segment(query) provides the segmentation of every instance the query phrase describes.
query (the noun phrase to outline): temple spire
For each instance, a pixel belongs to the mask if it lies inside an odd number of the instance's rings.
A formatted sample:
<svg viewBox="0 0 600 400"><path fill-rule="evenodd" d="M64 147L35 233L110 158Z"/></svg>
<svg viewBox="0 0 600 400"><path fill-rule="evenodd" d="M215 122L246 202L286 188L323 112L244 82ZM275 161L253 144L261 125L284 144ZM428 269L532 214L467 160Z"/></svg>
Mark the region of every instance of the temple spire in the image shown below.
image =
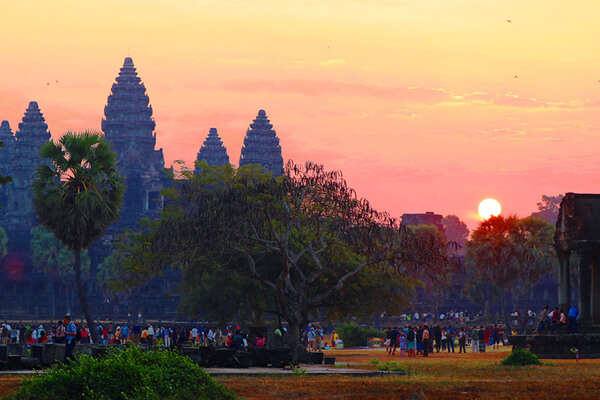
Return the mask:
<svg viewBox="0 0 600 400"><path fill-rule="evenodd" d="M283 174L283 160L278 137L264 110L259 110L258 115L247 131L241 153L239 167L250 164L258 164L270 171L276 176Z"/></svg>
<svg viewBox="0 0 600 400"><path fill-rule="evenodd" d="M210 128L209 133L198 153L196 161L205 162L210 165L217 166L229 165L230 163L229 157L221 139L219 136L216 128ZM196 167L196 173L199 173L199 169Z"/></svg>

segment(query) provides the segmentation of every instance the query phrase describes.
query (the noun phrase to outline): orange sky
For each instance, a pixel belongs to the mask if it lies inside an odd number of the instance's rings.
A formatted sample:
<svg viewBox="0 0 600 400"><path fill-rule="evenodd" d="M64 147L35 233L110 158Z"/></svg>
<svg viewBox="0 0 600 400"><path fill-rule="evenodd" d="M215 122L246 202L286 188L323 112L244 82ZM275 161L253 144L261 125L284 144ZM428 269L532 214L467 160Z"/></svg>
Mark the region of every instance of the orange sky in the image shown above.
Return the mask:
<svg viewBox="0 0 600 400"><path fill-rule="evenodd" d="M265 109L281 139L285 159L316 161L343 172L351 185L378 208L396 214L430 211L456 214L474 228L478 202L490 196L502 202L504 212L528 215L544 193L600 192L600 40L600 2L593 0L562 1L554 0L320 0L272 1L262 0L194 1L190 0L0 1L0 120L7 119L15 130L29 101L37 100L55 137L68 129L98 128L111 86L128 51L147 87L157 122L158 146L164 148L167 163L177 158L192 162L210 127L218 128L233 163L237 163L246 128L261 107Z"/></svg>

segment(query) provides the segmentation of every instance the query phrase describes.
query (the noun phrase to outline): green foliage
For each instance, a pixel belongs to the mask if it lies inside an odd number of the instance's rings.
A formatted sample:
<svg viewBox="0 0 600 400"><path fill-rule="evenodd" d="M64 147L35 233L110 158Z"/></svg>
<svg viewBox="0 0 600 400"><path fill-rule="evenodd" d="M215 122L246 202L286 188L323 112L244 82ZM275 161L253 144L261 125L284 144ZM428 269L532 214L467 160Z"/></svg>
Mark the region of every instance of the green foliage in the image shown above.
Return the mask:
<svg viewBox="0 0 600 400"><path fill-rule="evenodd" d="M117 351L105 357L95 358L81 355L77 362L67 366L58 366L25 382L16 394L9 398L13 400L75 400L79 399L94 400L126 400L193 399L236 399L234 394L216 382L190 359L172 351L151 351L145 352L134 346L122 351Z"/></svg>
<svg viewBox="0 0 600 400"><path fill-rule="evenodd" d="M56 239L55 235L50 232L41 226L37 226L32 231L32 238L30 242L33 264L36 269L43 272L47 277L55 279L58 278L72 286L75 278L74 267L74 253ZM86 250L82 251L81 258L82 263L81 268L82 277L85 281L89 276L90 270L90 259Z"/></svg>
<svg viewBox="0 0 600 400"><path fill-rule="evenodd" d="M0 228L0 258L2 258L6 256L7 252L7 248L8 238L5 230L1 227Z"/></svg>
<svg viewBox="0 0 600 400"><path fill-rule="evenodd" d="M518 348L514 348L511 354L502 360L501 361L501 365L506 366L516 366L539 365L544 365L538 358L535 354L527 350L525 350Z"/></svg>
<svg viewBox="0 0 600 400"><path fill-rule="evenodd" d="M119 176L116 167L116 154L110 150L109 145L100 133L87 131L81 133L67 132L56 142L52 141L44 144L40 150L40 156L50 162L39 166L32 184L34 197L33 204L35 213L40 224L55 234L58 239L67 247L74 250L88 248L94 240L102 235L109 226L118 220L125 190L123 178Z"/></svg>
<svg viewBox="0 0 600 400"><path fill-rule="evenodd" d="M345 322L341 327L336 327L336 331L344 342L344 347L351 347L366 346L369 337L375 337L384 338L386 334L372 327L368 328L360 326L354 322Z"/></svg>
<svg viewBox="0 0 600 400"><path fill-rule="evenodd" d="M307 375L307 373L306 369L300 367L294 364L290 364L291 369L292 371L292 375L295 376L303 376Z"/></svg>
<svg viewBox="0 0 600 400"><path fill-rule="evenodd" d="M376 366L376 369L380 371L403 372L405 372L405 370L401 367L399 363L393 361L391 362L386 362L385 364L381 364Z"/></svg>

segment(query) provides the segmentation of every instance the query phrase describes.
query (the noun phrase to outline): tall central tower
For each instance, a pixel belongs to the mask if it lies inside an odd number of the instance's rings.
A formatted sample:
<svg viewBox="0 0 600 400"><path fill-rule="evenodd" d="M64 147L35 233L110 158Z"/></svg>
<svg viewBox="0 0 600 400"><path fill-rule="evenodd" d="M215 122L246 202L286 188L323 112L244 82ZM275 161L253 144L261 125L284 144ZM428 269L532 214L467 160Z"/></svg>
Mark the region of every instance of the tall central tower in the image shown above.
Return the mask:
<svg viewBox="0 0 600 400"><path fill-rule="evenodd" d="M152 116L153 112L145 86L138 75L135 67L131 58L127 57L113 85L104 111L105 117L102 121L102 129L113 150L117 153L119 173L126 178L127 187L119 226L134 226L142 217L151 217L157 214L159 208L162 171L164 167L164 159L162 149L155 150L156 140L156 135L154 131L156 125Z"/></svg>

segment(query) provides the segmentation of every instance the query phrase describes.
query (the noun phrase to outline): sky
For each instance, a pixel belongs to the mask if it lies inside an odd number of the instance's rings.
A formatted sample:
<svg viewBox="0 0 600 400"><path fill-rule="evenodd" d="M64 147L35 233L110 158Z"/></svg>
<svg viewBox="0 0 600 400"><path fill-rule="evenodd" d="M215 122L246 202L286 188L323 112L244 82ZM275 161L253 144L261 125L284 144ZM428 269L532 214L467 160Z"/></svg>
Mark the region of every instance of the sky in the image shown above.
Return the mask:
<svg viewBox="0 0 600 400"><path fill-rule="evenodd" d="M600 3L596 0L501 0L278 0L190 0L14 1L0 0L0 120L8 120L15 131L30 100L37 100L55 139L67 130L99 129L107 97L125 57L131 56L148 91L157 124L157 147L163 147L167 164L179 159L192 163L211 126L218 129L233 163L237 165L245 131L260 109L265 109L281 141L284 158L300 162L310 160L343 172L349 184L378 209L394 215L431 211L459 216L473 230L479 221L477 206L483 198L496 198L502 205L504 214L530 215L543 194L552 195L568 192L600 192L600 23Z"/></svg>

